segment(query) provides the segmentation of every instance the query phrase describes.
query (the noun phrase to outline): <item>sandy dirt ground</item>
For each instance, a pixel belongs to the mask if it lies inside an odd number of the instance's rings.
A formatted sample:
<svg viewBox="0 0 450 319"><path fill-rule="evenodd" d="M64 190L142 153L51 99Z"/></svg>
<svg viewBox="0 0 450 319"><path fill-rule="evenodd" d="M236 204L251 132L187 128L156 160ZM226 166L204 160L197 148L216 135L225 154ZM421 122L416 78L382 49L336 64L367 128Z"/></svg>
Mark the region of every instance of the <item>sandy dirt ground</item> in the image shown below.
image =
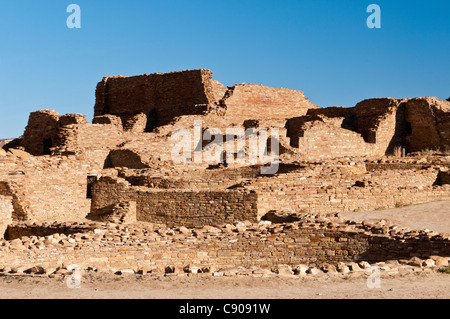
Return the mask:
<svg viewBox="0 0 450 319"><path fill-rule="evenodd" d="M68 288L66 280L62 278L10 277L0 277L0 299L25 299L29 298L50 299L224 299L409 299L413 298L440 299L450 299L450 274L444 274L433 271L417 273L401 274L381 274L380 283L380 288L369 288L367 284L368 274L353 274L349 276L321 274L309 277L290 276L286 277L277 276L258 278L244 276L224 277L213 277L209 275L198 275L194 277L171 277L157 276L137 277L133 275L126 276L104 275L88 275L83 277L79 288Z"/></svg>
<svg viewBox="0 0 450 319"><path fill-rule="evenodd" d="M450 233L450 201L440 201L442 202L437 202L391 209L366 212L341 213L346 218L358 221L376 219L383 219L388 220L397 225L419 230L423 229L427 229L441 233Z"/></svg>
<svg viewBox="0 0 450 319"><path fill-rule="evenodd" d="M334 275L322 274L304 277L298 276L281 277L276 275L265 277L236 276L232 277L215 277L206 274L191 276L140 276L132 275L120 276L109 274L88 273L83 275L80 288L69 288L65 278L30 277L10 276L0 277L0 299L24 299L31 298L56 299L60 298L89 299L237 299L413 299L421 298L432 299L450 299L450 275L428 269L427 271L402 271L396 274L382 273L380 278L381 288L370 289L367 284L368 275L362 272L346 275L338 274ZM373 212L343 214L346 218L359 220L378 219L388 219L396 224L414 229L428 229L441 232L450 233L450 202L437 202L427 204Z"/></svg>

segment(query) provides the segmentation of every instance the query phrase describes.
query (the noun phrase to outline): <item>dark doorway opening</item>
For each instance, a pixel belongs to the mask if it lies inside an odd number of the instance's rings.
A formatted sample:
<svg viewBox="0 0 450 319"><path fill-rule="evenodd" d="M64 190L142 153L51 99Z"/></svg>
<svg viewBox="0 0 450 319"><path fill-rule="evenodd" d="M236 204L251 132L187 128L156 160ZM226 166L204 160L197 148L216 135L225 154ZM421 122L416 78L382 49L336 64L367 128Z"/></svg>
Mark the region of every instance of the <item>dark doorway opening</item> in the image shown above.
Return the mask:
<svg viewBox="0 0 450 319"><path fill-rule="evenodd" d="M158 113L156 109L153 109L147 113L147 120L146 127L144 131L145 132L151 132L155 130L158 126Z"/></svg>
<svg viewBox="0 0 450 319"><path fill-rule="evenodd" d="M92 199L92 189L94 184L97 180L97 175L88 175L87 180L87 199Z"/></svg>
<svg viewBox="0 0 450 319"><path fill-rule="evenodd" d="M52 139L50 138L44 138L43 141L43 154L46 155L51 155L51 148L53 147L52 143Z"/></svg>

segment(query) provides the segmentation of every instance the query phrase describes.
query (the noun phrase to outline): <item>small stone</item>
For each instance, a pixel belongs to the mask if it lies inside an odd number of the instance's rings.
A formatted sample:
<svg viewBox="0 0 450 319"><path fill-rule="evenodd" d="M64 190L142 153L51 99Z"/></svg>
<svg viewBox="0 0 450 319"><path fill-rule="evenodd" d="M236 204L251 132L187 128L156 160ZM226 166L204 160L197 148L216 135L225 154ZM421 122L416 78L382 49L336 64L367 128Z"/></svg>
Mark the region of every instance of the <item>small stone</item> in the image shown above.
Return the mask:
<svg viewBox="0 0 450 319"><path fill-rule="evenodd" d="M10 272L13 273L19 274L26 273L26 271L30 269L29 267L18 267L16 268L12 268Z"/></svg>
<svg viewBox="0 0 450 319"><path fill-rule="evenodd" d="M448 263L449 258L447 257L433 256L429 257L435 262L435 265L440 267L443 266L445 267L449 265L449 261Z"/></svg>
<svg viewBox="0 0 450 319"><path fill-rule="evenodd" d="M175 273L176 269L174 266L168 266L166 267L165 268L165 274L174 273Z"/></svg>
<svg viewBox="0 0 450 319"><path fill-rule="evenodd" d="M45 269L43 267L39 266L35 266L31 268L30 268L25 271L26 273L39 274L45 274Z"/></svg>
<svg viewBox="0 0 450 319"><path fill-rule="evenodd" d="M293 271L291 267L287 265L279 265L272 271L279 275L284 276L288 275L292 275L294 274Z"/></svg>
<svg viewBox="0 0 450 319"><path fill-rule="evenodd" d="M216 271L218 272L214 272L211 274L215 277L223 277L224 276L224 272L220 272Z"/></svg>
<svg viewBox="0 0 450 319"><path fill-rule="evenodd" d="M316 275L322 272L317 268L315 267L312 267L308 269L307 273L311 275Z"/></svg>
<svg viewBox="0 0 450 319"><path fill-rule="evenodd" d="M417 267L421 267L423 263L423 260L417 257L415 257L411 258L408 262L408 265L416 266Z"/></svg>
<svg viewBox="0 0 450 319"><path fill-rule="evenodd" d="M302 264L298 265L292 270L294 270L294 274L298 275L303 276L307 274L307 270L310 268L306 265Z"/></svg>
<svg viewBox="0 0 450 319"><path fill-rule="evenodd" d="M363 269L369 269L373 267L366 261L363 261L359 263L359 266Z"/></svg>
<svg viewBox="0 0 450 319"><path fill-rule="evenodd" d="M266 269L256 269L252 271L252 274L255 275L270 275L272 272L270 270Z"/></svg>
<svg viewBox="0 0 450 319"><path fill-rule="evenodd" d="M434 267L435 265L435 261L431 259L426 259L428 260L423 261L422 266L427 267L427 268Z"/></svg>
<svg viewBox="0 0 450 319"><path fill-rule="evenodd" d="M211 273L212 270L214 270L210 267L202 267L201 269L201 273Z"/></svg>
<svg viewBox="0 0 450 319"><path fill-rule="evenodd" d="M324 273L328 273L333 274L337 272L337 270L335 266L330 264L324 264L321 268L321 269Z"/></svg>
<svg viewBox="0 0 450 319"><path fill-rule="evenodd" d="M10 245L11 247L15 247L22 246L22 240L20 239L15 239L11 241L10 240Z"/></svg>
<svg viewBox="0 0 450 319"><path fill-rule="evenodd" d="M183 268L185 269L183 269L185 273L197 274L202 272L200 267L198 267L189 265L185 267Z"/></svg>
<svg viewBox="0 0 450 319"><path fill-rule="evenodd" d="M134 270L130 269L123 269L119 271L121 275L133 275L135 274Z"/></svg>
<svg viewBox="0 0 450 319"><path fill-rule="evenodd" d="M3 270L4 273L11 273L12 272L12 268L8 267L4 267Z"/></svg>
<svg viewBox="0 0 450 319"><path fill-rule="evenodd" d="M350 268L345 264L343 263L339 263L337 267L337 271L340 273L347 274L350 272Z"/></svg>
<svg viewBox="0 0 450 319"><path fill-rule="evenodd" d="M99 229L94 229L94 234L97 235L103 235L105 234L105 230Z"/></svg>
<svg viewBox="0 0 450 319"><path fill-rule="evenodd" d="M187 229L187 228L183 226L179 228L179 232L183 234L187 234L190 233L189 229Z"/></svg>
<svg viewBox="0 0 450 319"><path fill-rule="evenodd" d="M144 275L148 274L153 272L152 268L148 266L143 266L138 269L137 274Z"/></svg>
<svg viewBox="0 0 450 319"><path fill-rule="evenodd" d="M362 270L358 264L354 262L353 262L349 264L350 270L354 272L362 271Z"/></svg>

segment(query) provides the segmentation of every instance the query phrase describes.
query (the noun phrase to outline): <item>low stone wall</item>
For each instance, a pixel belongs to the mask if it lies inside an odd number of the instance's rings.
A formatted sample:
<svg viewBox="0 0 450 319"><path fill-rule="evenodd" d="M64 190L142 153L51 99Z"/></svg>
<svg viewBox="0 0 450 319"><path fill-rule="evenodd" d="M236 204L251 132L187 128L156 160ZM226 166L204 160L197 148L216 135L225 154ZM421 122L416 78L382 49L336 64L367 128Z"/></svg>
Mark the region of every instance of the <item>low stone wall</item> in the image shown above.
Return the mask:
<svg viewBox="0 0 450 319"><path fill-rule="evenodd" d="M159 272L182 272L186 266L196 266L214 271L218 269L238 266L269 268L282 264L293 266L300 264L315 264L360 261L372 262L415 257L427 258L433 255L450 256L450 239L441 235L417 231L403 234L396 233L393 227L388 226L364 228L324 221L320 223L298 222L286 224L272 224L268 222L227 225L218 228L209 226L198 229L177 228L171 229L159 226L106 224L97 226L96 230L83 234L65 235L61 234L38 238L22 238L8 242L0 240L0 264L9 267L29 267L38 265L48 269L76 263L81 267L95 267L101 270L117 271L123 269Z"/></svg>
<svg viewBox="0 0 450 319"><path fill-rule="evenodd" d="M384 188L360 187L344 188L320 188L318 189L305 187L301 189L273 192L263 192L258 195L258 208L260 217L271 210L279 210L289 212L330 213L346 212L367 211L378 210L405 206L437 201L446 201L450 200L450 186L446 185L442 187L438 186L430 186L419 189L415 187L401 188L387 186Z"/></svg>
<svg viewBox="0 0 450 319"><path fill-rule="evenodd" d="M70 235L80 233L85 233L94 230L95 226L94 225L66 224L62 223L46 224L29 224L21 223L17 224L15 223L8 226L5 235L5 239L12 240L24 237L33 237L31 236L39 237L52 236L50 235L59 234Z"/></svg>
<svg viewBox="0 0 450 319"><path fill-rule="evenodd" d="M258 208L260 217L271 210L277 210L289 212L297 212L301 211L313 213L321 212L325 213L366 211L399 207L436 201L450 200L450 186L438 183L440 174L438 166L418 164L408 168L405 163L362 163L350 163L346 166L344 162L340 164L305 165L305 168L271 178L272 177L262 177L253 181L244 188L256 191L258 195Z"/></svg>
<svg viewBox="0 0 450 319"><path fill-rule="evenodd" d="M138 221L166 224L170 226L177 226L200 227L204 225L219 225L225 223L230 223L239 220L257 221L259 218L256 204L257 198L255 192L240 190L206 191L176 190L169 190L151 189L144 187L132 187L126 180L103 177L93 187L93 194L91 211L89 218L95 218L109 213L116 203L123 201L136 201L136 217Z"/></svg>
<svg viewBox="0 0 450 319"><path fill-rule="evenodd" d="M147 222L164 223L170 226L175 226L200 227L204 225L219 225L225 223L231 223L237 220L246 220L255 222L259 219L257 207L257 197L255 193L241 191L164 191L143 190L137 192L137 220Z"/></svg>

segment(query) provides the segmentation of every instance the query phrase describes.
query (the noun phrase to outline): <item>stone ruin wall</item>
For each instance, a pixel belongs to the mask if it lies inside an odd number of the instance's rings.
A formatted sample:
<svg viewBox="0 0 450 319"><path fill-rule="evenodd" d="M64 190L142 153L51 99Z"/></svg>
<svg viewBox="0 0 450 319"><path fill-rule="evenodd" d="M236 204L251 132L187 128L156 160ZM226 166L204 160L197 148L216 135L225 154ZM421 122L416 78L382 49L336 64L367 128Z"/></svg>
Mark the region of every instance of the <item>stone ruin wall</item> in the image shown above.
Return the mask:
<svg viewBox="0 0 450 319"><path fill-rule="evenodd" d="M296 116L305 115L308 110L319 106L313 104L304 96L303 92L296 90L281 88L273 88L261 85L247 84L240 84L229 87L220 103L221 107L225 109L224 114L229 118L240 124L247 120L256 120L267 123L274 122L274 127L282 127L287 119Z"/></svg>
<svg viewBox="0 0 450 319"><path fill-rule="evenodd" d="M122 120L123 128L126 130L151 131L146 125L155 126L167 125L180 116L206 114L210 111L226 118L228 125L243 125L244 121L257 118L268 125L283 128L285 119L306 114L308 109L319 107L310 102L301 91L282 88L273 88L261 85L243 84L227 87L212 78L212 71L203 69L157 74L129 77L106 77L98 84L96 92L95 117L99 117L108 114L119 116Z"/></svg>
<svg viewBox="0 0 450 319"><path fill-rule="evenodd" d="M8 226L12 223L12 217L13 209L12 198L7 196L0 195L0 238L3 238L4 235Z"/></svg>
<svg viewBox="0 0 450 319"><path fill-rule="evenodd" d="M231 223L237 220L247 220L255 222L258 220L256 202L257 198L254 193L242 191L224 190L196 190L198 191L175 189L165 190L137 187L133 187L126 180L103 177L94 185L91 212L88 218L95 219L102 219L104 215L111 214L115 205L121 202L134 202L136 207L134 213L138 221L164 224L174 227L182 225L189 227L200 227L204 225L218 225L226 223Z"/></svg>
<svg viewBox="0 0 450 319"><path fill-rule="evenodd" d="M61 116L56 112L49 110L44 110L31 113L23 137L22 145L28 153L38 156L41 155L50 155L51 153L50 148L55 145L60 126L60 122L59 121Z"/></svg>
<svg viewBox="0 0 450 319"><path fill-rule="evenodd" d="M35 222L56 221L73 221L84 219L90 210L90 201L87 197L87 176L98 171L92 170L91 166L77 159L59 158L32 157L26 161L11 158L7 161L0 161L0 194L12 197L13 208L13 220L27 220Z"/></svg>
<svg viewBox="0 0 450 319"><path fill-rule="evenodd" d="M167 124L177 116L189 114L201 114L209 110L216 101L212 80L212 71L201 69L199 70L191 70L161 74L156 74L128 77L106 77L97 86L96 93L95 116L110 114L119 116L126 122L130 115L135 115L141 113L147 114L152 118L148 121L154 121L154 125L159 126Z"/></svg>
<svg viewBox="0 0 450 319"><path fill-rule="evenodd" d="M450 146L450 103L431 97L407 99L402 100L389 98L371 99L360 102L354 108L337 107L310 109L306 115L292 118L287 121L287 135L290 139L290 146L297 148L299 153L306 158L335 158L349 156L377 156L390 155L405 148L406 153L429 150L437 150L446 151Z"/></svg>
<svg viewBox="0 0 450 319"><path fill-rule="evenodd" d="M281 265L289 265L294 267L300 264L313 265L328 263L368 261L372 262L415 257L428 258L433 255L449 256L450 250L449 239L437 234L419 232L407 236L398 234L391 227L385 226L368 231L345 224L324 222L302 223L295 222L286 224L241 224L237 226L227 225L217 228L209 226L194 229L180 228L173 229L128 225L119 226L106 224L88 232L63 236L58 233L45 237L42 242L35 238L24 237L12 241L6 245L0 245L0 264L16 267L30 267L38 265L50 272L65 265L76 264L83 268L94 267L104 271L117 271L123 269L130 269L144 274L148 272L159 273L175 272L182 273L188 268L206 268L208 272L235 267L259 267L267 269ZM41 249L30 249L26 247L36 245Z"/></svg>
<svg viewBox="0 0 450 319"><path fill-rule="evenodd" d="M260 178L246 188L257 191L259 215L263 215L271 210L288 212L329 213L367 211L392 208L425 203L429 202L450 200L450 186L440 180L439 176L444 176L439 167L428 167L407 168L409 164L402 163L401 167L389 168L389 164L381 164L367 163L367 170L358 163L354 166L346 165L332 165L328 167L321 168L319 172L308 170L295 172L280 176L276 179L266 178Z"/></svg>
<svg viewBox="0 0 450 319"><path fill-rule="evenodd" d="M104 176L93 188L92 216L105 214L121 201L136 201L137 220L158 223L168 223L173 226L180 225L192 227L204 224L219 225L232 220L259 220L272 210L294 213L298 212L313 213L330 213L364 211L393 208L436 201L450 200L450 185L446 185L446 173L441 166L413 165L406 163L347 163L281 165L279 174L272 176L260 175L259 167L248 167L213 170L197 174L195 179L153 175L151 171L119 169L118 174L121 178Z"/></svg>
<svg viewBox="0 0 450 319"><path fill-rule="evenodd" d="M387 187L382 189L376 188L345 188L315 189L305 188L291 191L265 192L258 196L258 208L263 211L278 210L288 212L302 212L321 213L325 212L330 213L367 211L380 210L438 201L446 201L450 200L450 187L429 187L423 189L411 187L412 188L403 189L396 187Z"/></svg>
<svg viewBox="0 0 450 319"><path fill-rule="evenodd" d="M5 177L0 187L0 194L12 197L15 219L29 219L39 221L48 219L65 220L84 218L89 212L90 201L86 197L88 174L96 174L99 178L103 169L108 167L151 168L164 170L170 178L163 179L159 176L144 178L146 185L131 185L122 197L107 187L98 188L92 211L114 205L121 200L137 203L137 219L146 221L187 223L189 218L197 219L192 225L198 226L200 218L217 224L237 217L255 221L272 209L315 212L320 210L328 212L361 210L447 199L446 175L440 172L444 186L433 186L432 179L437 180L438 172L395 171L372 173L366 182L362 176L353 176L349 179L335 178L334 171L328 179L324 173L314 178L306 178L308 185L304 183L305 174L278 175L273 178L258 176L251 167L249 175L244 175L245 168L202 172L191 170L177 180L172 176L179 176L180 170L166 167L170 160L168 135L146 132L149 121L148 112L158 106L165 115L157 125L172 123L160 128L164 132L183 125L193 118L183 117L187 114L203 114L206 108L224 114L213 119L223 126L233 123L241 126L253 119L252 125L272 124L279 127L289 118L286 130L292 142L298 139L298 153L306 158L320 159L328 157L359 156L381 156L398 145L407 146L408 150L445 147L448 143L449 103L432 98L404 99L373 99L364 101L352 108L319 108L308 101L300 91L271 88L259 85L242 84L227 88L212 79L212 73L208 69L130 77L107 77L97 86L94 124L88 124L84 115L74 114L60 115L53 111L32 112L21 145L33 155L45 155L64 156L60 160L45 158L15 163L13 168L0 165ZM423 139L424 129L437 128L428 145ZM364 186L353 187L356 179L362 180ZM150 211L151 204L160 209L155 213ZM102 206L95 201L99 199L108 203ZM424 176L430 180L418 181ZM256 114L260 120L253 120ZM187 217L180 217L188 211Z"/></svg>
<svg viewBox="0 0 450 319"><path fill-rule="evenodd" d="M359 134L355 132L340 128L343 119L327 119L319 118L315 121L309 122L302 126L302 132L296 137L292 137L290 146L295 147L297 152L302 158L309 159L322 159L337 158L347 156L353 157L356 156L368 155L370 156L374 154L374 148L371 144L367 144ZM295 125L293 121L290 125ZM288 134L293 134L290 130Z"/></svg>
<svg viewBox="0 0 450 319"><path fill-rule="evenodd" d="M406 120L411 126L411 134L407 135L408 151L413 152L427 150L433 150L448 151L450 148L450 102L438 100L437 98L429 97L424 97L408 101L406 112Z"/></svg>
<svg viewBox="0 0 450 319"><path fill-rule="evenodd" d="M319 212L337 212L382 209L441 200L449 200L448 172L442 171L435 167L418 166L414 168L406 169L394 164L384 164L368 163L364 165L356 162L354 166L333 164L328 168L319 167L284 173L281 166L279 175L272 177L259 175L259 167L245 167L232 169L208 170L195 180L179 178L138 175L132 172L127 176L122 175L127 182L126 190L114 191L115 184L107 184L94 189L93 213L98 208L108 207L120 201L133 201L137 203L138 220L151 222L193 225L198 226L207 221L216 225L235 220L258 220L270 210ZM26 219L39 222L50 220L67 221L83 219L91 212L91 205L87 195L87 176L91 174L101 176L104 171L97 171L75 159L32 158L28 161L7 162L0 166L4 180L0 186L0 194L11 197L14 207L13 217L16 221Z"/></svg>

